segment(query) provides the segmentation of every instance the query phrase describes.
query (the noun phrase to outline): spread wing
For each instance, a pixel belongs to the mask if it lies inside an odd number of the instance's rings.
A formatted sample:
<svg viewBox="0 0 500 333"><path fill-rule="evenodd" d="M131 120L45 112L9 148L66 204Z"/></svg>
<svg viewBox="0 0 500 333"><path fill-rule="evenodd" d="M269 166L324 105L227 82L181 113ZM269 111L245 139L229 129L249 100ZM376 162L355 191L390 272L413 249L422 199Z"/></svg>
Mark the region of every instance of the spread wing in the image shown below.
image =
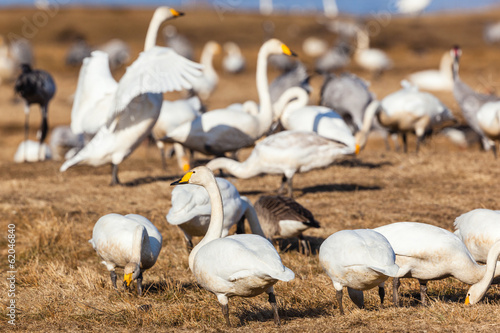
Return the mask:
<svg viewBox="0 0 500 333"><path fill-rule="evenodd" d="M80 70L77 88L71 113L71 129L74 134L88 133L92 134L96 132L98 128L104 124L107 120L110 107L110 102L112 102L118 85L112 76L109 67L108 56L105 52L99 51L93 51L91 56L84 59L83 64Z"/></svg>
<svg viewBox="0 0 500 333"><path fill-rule="evenodd" d="M174 50L169 48L157 46L141 53L138 58L132 65L128 67L126 72L119 82L117 91L115 95L115 101L113 109L108 119L113 118L126 108L132 99L144 93L162 93L176 90L189 89L192 87L190 83L194 78L201 75L202 65L191 61L177 54Z"/></svg>

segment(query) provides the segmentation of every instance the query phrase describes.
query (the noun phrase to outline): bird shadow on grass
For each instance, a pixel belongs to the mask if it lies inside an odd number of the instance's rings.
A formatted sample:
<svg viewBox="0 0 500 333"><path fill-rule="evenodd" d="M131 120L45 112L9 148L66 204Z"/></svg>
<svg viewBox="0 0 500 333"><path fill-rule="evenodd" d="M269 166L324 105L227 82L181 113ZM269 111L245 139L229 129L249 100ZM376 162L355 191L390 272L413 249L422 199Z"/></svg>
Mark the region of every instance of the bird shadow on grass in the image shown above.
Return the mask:
<svg viewBox="0 0 500 333"><path fill-rule="evenodd" d="M351 159L347 159L339 161L333 164L335 165L347 167L354 167L372 169L377 169L387 165L388 166L390 166L394 164L388 161L384 162L376 163L364 162L359 159L355 158Z"/></svg>
<svg viewBox="0 0 500 333"><path fill-rule="evenodd" d="M327 192L346 192L369 191L377 191L383 189L379 186L366 186L355 184L325 184L323 185L319 185L308 187L303 188L302 191L303 195L308 193Z"/></svg>
<svg viewBox="0 0 500 333"><path fill-rule="evenodd" d="M122 183L123 186L128 187L133 187L152 183L157 182L163 182L174 181L179 179L183 176L181 175L175 175L171 176L158 176L156 177L150 176L139 178L136 179L128 182Z"/></svg>
<svg viewBox="0 0 500 333"><path fill-rule="evenodd" d="M172 279L168 279L157 282L147 283L143 283L143 289L145 294L157 294L155 295L161 294L170 293L177 290L182 292L188 290L198 290L203 288L197 283L193 282L180 283Z"/></svg>
<svg viewBox="0 0 500 333"><path fill-rule="evenodd" d="M306 242L307 246L306 252L299 246L300 242L298 238L277 238L274 243L277 245L281 252L295 251L300 252L305 254L316 255L319 253L319 249L321 245L325 239L320 237L304 236L303 237Z"/></svg>
<svg viewBox="0 0 500 333"><path fill-rule="evenodd" d="M238 326L244 326L248 324L248 322L258 321L262 322L267 321L271 321L274 319L274 315L270 305L266 301L266 305L262 304L262 306L252 306L252 309L247 309L238 311L237 317L239 320ZM327 316L329 304L322 304L315 307L302 310L288 309L280 309L279 294L277 294L278 308L278 312L282 323L292 318L318 317Z"/></svg>

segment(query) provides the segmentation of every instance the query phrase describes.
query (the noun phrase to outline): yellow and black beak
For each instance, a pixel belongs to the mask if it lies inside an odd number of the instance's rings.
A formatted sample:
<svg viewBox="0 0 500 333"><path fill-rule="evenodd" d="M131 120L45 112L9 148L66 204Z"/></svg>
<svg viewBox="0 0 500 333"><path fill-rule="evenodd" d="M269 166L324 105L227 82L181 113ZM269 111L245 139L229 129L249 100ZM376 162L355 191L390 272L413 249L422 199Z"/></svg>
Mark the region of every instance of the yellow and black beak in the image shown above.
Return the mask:
<svg viewBox="0 0 500 333"><path fill-rule="evenodd" d="M285 55L297 57L297 54L292 51L291 50L287 45L283 44L282 43L281 49L282 47L282 51Z"/></svg>
<svg viewBox="0 0 500 333"><path fill-rule="evenodd" d="M361 145L357 144L355 146L355 154L358 155L359 154L361 149L360 150L360 146Z"/></svg>
<svg viewBox="0 0 500 333"><path fill-rule="evenodd" d="M182 12L179 12L172 8L170 8L170 10L172 14L175 17L182 16L186 15Z"/></svg>
<svg viewBox="0 0 500 333"><path fill-rule="evenodd" d="M132 273L128 273L130 274L125 274L124 277L124 283L125 283L127 287L129 287L131 282L132 282Z"/></svg>
<svg viewBox="0 0 500 333"><path fill-rule="evenodd" d="M188 184L189 180L194 172L193 171L189 171L191 172L188 172L180 179L171 183L170 185L172 186L173 185Z"/></svg>
<svg viewBox="0 0 500 333"><path fill-rule="evenodd" d="M468 294L467 296L464 303L465 305L469 305L470 303Z"/></svg>

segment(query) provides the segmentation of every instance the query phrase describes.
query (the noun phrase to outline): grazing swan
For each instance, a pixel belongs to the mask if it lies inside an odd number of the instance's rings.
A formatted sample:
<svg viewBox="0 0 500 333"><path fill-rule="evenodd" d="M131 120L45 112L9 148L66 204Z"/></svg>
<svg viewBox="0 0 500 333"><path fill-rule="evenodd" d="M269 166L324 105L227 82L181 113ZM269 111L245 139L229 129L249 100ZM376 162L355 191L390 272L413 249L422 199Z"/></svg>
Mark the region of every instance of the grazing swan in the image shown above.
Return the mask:
<svg viewBox="0 0 500 333"><path fill-rule="evenodd" d="M184 234L187 248L190 252L193 246L192 239L193 236L205 236L210 223L211 202L207 192L203 187L187 184L189 185L177 187L172 191L171 200L171 208L166 217L168 223L178 226ZM240 195L235 186L225 179L216 177L216 179L222 198L224 214L224 222L221 237L225 237L229 234L229 229L239 221L243 222L243 218L247 218L251 227L252 233L264 236L254 209L252 205L246 197Z"/></svg>
<svg viewBox="0 0 500 333"><path fill-rule="evenodd" d="M165 143L159 139L165 137L165 136L183 123L190 122L200 116L203 106L200 100L196 95L189 98L172 101L164 100L162 104L159 117L152 130L152 134L161 153L163 169L166 169L165 152ZM174 143L174 149L177 159L179 167L185 172L190 169L190 161L186 155L184 147L178 143Z"/></svg>
<svg viewBox="0 0 500 333"><path fill-rule="evenodd" d="M394 250L396 257L396 264L401 268L394 280L393 293L394 305L399 305L398 296L399 278L412 277L418 279L420 284L421 303L427 305L427 282L431 280L437 280L452 276L461 281L472 286L469 288L465 302L467 304L475 304L483 298L494 277L500 276L500 269L497 265L497 259L500 253L500 242L495 243L489 251L487 259L487 265L478 265L462 241L454 234L449 231L430 224L411 222L398 222L373 229L386 237Z"/></svg>
<svg viewBox="0 0 500 333"><path fill-rule="evenodd" d="M85 59L80 70L78 82L71 114L71 130L77 135L82 133L92 136L103 126L107 123L110 115L114 113L113 106L116 97L116 93L119 85L112 76L109 66L109 56L104 52L92 52L91 57ZM183 14L169 7L161 6L156 9L150 22L145 39L144 52L155 46L158 30L161 24L165 21L183 15Z"/></svg>
<svg viewBox="0 0 500 333"><path fill-rule="evenodd" d="M302 233L309 228L320 228L320 224L314 217L312 213L292 198L277 195L275 196L261 196L257 201L254 206L258 219L267 239L279 238L289 238L298 237L299 241L299 251L301 245L305 253L308 253L308 247Z"/></svg>
<svg viewBox="0 0 500 333"><path fill-rule="evenodd" d="M234 152L241 148L252 145L269 130L272 124L273 115L267 80L267 57L272 54L280 54L293 55L289 48L277 39L270 39L262 45L259 51L257 62L257 87L259 95L260 106L258 108L255 102L247 101L240 107L232 107L206 112L191 122L180 125L162 140L180 143L186 147L207 155L221 156L227 152Z"/></svg>
<svg viewBox="0 0 500 333"><path fill-rule="evenodd" d="M142 296L142 286L143 272L153 266L157 259L162 246L162 237L158 230L149 220L142 216L134 214L129 214L124 216L117 214L107 214L99 219L94 226L92 238L89 241L97 253L103 260L102 262L110 272L111 280L114 288L117 288L116 282L117 276L115 271L115 267L124 268L124 286L129 287L132 280L137 280L137 287L138 295Z"/></svg>
<svg viewBox="0 0 500 333"><path fill-rule="evenodd" d="M496 211L487 209L476 209L456 217L454 224L455 228L455 233L463 242L472 255L475 260L482 263L486 263L489 251L493 247L494 243L500 240L500 211Z"/></svg>
<svg viewBox="0 0 500 333"><path fill-rule="evenodd" d="M247 160L243 162L239 162L228 158L218 158L214 159L207 164L207 167L213 170L224 169L236 177L247 179L262 174L279 174L283 175L282 182L279 192L283 191L286 182L288 185L288 196L293 197L292 179L295 173L300 172L306 172L313 169L328 166L340 157L344 155L354 154L355 148L323 137L313 132L295 131L284 131L272 135L257 143Z"/></svg>
<svg viewBox="0 0 500 333"><path fill-rule="evenodd" d="M367 31L363 31L362 29L358 29L357 34L357 44L356 49L354 53L354 59L359 66L368 71L372 72L375 77L377 77L381 75L383 71L390 69L393 65L392 61L385 52L379 49L369 48L369 35Z"/></svg>
<svg viewBox="0 0 500 333"><path fill-rule="evenodd" d="M224 56L222 64L225 71L232 74L236 74L244 71L246 65L246 61L239 47L236 43L232 42L227 42L222 46L227 55Z"/></svg>
<svg viewBox="0 0 500 333"><path fill-rule="evenodd" d="M221 47L217 42L213 41L208 41L205 45L202 51L200 62L203 66L203 75L198 77L191 81L193 91L204 101L208 99L217 86L217 84L219 79L218 75L213 66L213 57L221 52Z"/></svg>
<svg viewBox="0 0 500 333"><path fill-rule="evenodd" d="M309 98L308 93L303 89L299 87L293 87L286 91L281 97L279 101L275 104L277 109L283 110L280 119L281 124L286 130L307 131L314 132L326 138L342 143L351 148L355 148L355 139L346 123L341 116L331 109L323 106L307 105ZM287 102L286 106L280 105Z"/></svg>
<svg viewBox="0 0 500 333"><path fill-rule="evenodd" d="M356 230L343 230L335 233L330 236L322 243L319 253L319 260L321 265L325 271L332 280L336 292L337 300L339 304L340 313L344 314L342 302L343 290L343 286L348 287L348 291L351 298L359 308L363 308L364 304L363 291L379 286L379 294L382 305L385 294L383 287L386 280L390 277L396 276L399 268L395 262L396 256L391 246L385 237L379 233L369 229L358 229Z"/></svg>
<svg viewBox="0 0 500 333"><path fill-rule="evenodd" d="M274 314L274 323L279 324L279 318L273 285L279 281L290 281L295 277L294 273L282 264L281 259L276 250L268 240L258 235L248 234L235 235L221 238L224 220L222 198L217 183L213 174L208 168L201 166L193 169L171 185L184 184L194 184L203 186L208 193L212 208L209 227L204 238L194 247L189 256L189 266L199 284L204 288L216 295L220 304L228 326L230 326L228 303L228 298L233 296L252 297L260 294L265 291L269 296L269 301L272 306Z"/></svg>
<svg viewBox="0 0 500 333"><path fill-rule="evenodd" d="M476 116L478 124L480 128L483 132L486 137L490 140L490 144L492 148L495 158L497 157L497 151L496 142L500 141L500 101L493 102L488 102L482 105L478 111Z"/></svg>
<svg viewBox="0 0 500 333"><path fill-rule="evenodd" d="M191 88L189 81L200 73L200 65L182 57L169 48L161 47L153 47L141 53L138 59L129 67L119 83L114 94L115 97L105 125L100 127L97 133L88 144L73 157L65 162L60 169L61 173L73 166L81 163L98 166L108 163L112 163L112 178L111 185L120 184L117 173L119 164L134 151L149 134L158 118L162 105L164 92ZM78 92L77 90L76 105L78 102Z"/></svg>
<svg viewBox="0 0 500 333"><path fill-rule="evenodd" d="M447 122L456 121L451 112L438 98L429 93L420 91L415 87L410 85L407 81L402 81L402 89L387 96L382 100L379 108L370 109L370 112L366 112L364 118L363 127L356 135L356 141L362 149L366 143L366 139L374 117L377 116L380 124L388 129L392 133L401 133L403 139L404 151L407 152L407 144L406 133L414 131L417 137L416 151L419 152L419 146L423 139L426 131L443 124Z"/></svg>
<svg viewBox="0 0 500 333"><path fill-rule="evenodd" d="M467 123L477 134L481 136L482 147L486 150L492 149L495 156L496 156L496 151L495 147L479 125L478 121L477 114L481 107L488 102L495 102L500 100L500 97L493 95L487 95L476 92L460 79L459 74L459 61L463 51L458 46L454 46L452 50L450 51L453 58L453 66L452 68L454 85L453 88L453 94L457 103L459 104L463 115Z"/></svg>
<svg viewBox="0 0 500 333"><path fill-rule="evenodd" d="M413 84L424 90L439 91L453 91L453 83L452 66L453 60L449 52L445 52L442 56L438 70L434 69L425 70L413 73L408 76L408 80Z"/></svg>

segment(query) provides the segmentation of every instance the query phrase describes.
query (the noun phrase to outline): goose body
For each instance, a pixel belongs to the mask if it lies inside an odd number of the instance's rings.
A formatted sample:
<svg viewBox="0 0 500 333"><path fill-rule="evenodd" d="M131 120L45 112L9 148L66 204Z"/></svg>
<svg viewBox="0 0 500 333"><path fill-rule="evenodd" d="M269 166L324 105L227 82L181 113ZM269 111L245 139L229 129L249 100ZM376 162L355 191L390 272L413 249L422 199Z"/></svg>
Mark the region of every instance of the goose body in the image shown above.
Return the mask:
<svg viewBox="0 0 500 333"><path fill-rule="evenodd" d="M288 194L292 197L292 179L295 173L306 172L316 168L326 167L342 156L355 153L355 148L325 138L313 132L295 131L284 131L272 135L257 143L249 157L243 162L239 162L226 158L216 158L208 163L207 167L213 170L224 169L233 175L239 178L250 178L258 175L262 173L269 174L279 174L284 176L281 191L284 186L286 180L288 184Z"/></svg>
<svg viewBox="0 0 500 333"><path fill-rule="evenodd" d="M370 112L365 113L365 117L362 130L357 135L358 144L363 147L366 142L366 136L373 121L373 117L376 115L380 124L393 133L401 133L403 136L404 150L407 151L406 137L406 133L411 132L415 132L417 139L417 151L418 153L420 143L423 139L426 130L436 127L444 123L456 120L450 110L438 99L430 93L420 91L415 87L410 85L402 81L403 88L385 97L380 104L380 108L370 110Z"/></svg>
<svg viewBox="0 0 500 333"><path fill-rule="evenodd" d="M166 217L167 221L172 225L176 225L183 231L185 238L187 247L189 250L193 248L192 239L193 236L204 236L208 229L210 223L211 203L207 192L203 187L187 184L189 185L177 187L172 191L171 202L172 206ZM216 177L216 180L222 197L224 216L221 238L228 235L230 228L244 217L248 219L253 233L263 235L259 225L259 220L256 219L254 208L246 197L241 197L236 188L228 180Z"/></svg>
<svg viewBox="0 0 500 333"><path fill-rule="evenodd" d="M249 101L245 102L241 107L230 107L223 109L214 110L205 113L191 122L182 124L161 140L180 143L186 147L207 155L221 156L227 152L233 152L241 148L250 146L270 129L273 117L267 79L267 59L270 54L283 54L292 55L290 49L277 39L271 39L263 44L258 54L257 67L257 86L259 94L260 105ZM241 112L242 108L248 112ZM249 106L250 110L245 109Z"/></svg>
<svg viewBox="0 0 500 333"><path fill-rule="evenodd" d="M298 237L301 244L306 252L307 247L303 236L303 232L310 228L319 228L320 224L314 217L312 213L292 198L276 195L272 196L261 196L255 203L254 207L261 226L266 238L271 239L279 237L286 238Z"/></svg>
<svg viewBox="0 0 500 333"><path fill-rule="evenodd" d="M461 215L455 219L454 225L455 229L455 234L461 239L476 261L483 263L487 262L488 254L494 243L500 240L500 211L496 210L482 209L476 209Z"/></svg>
<svg viewBox="0 0 500 333"><path fill-rule="evenodd" d="M409 75L408 80L413 84L424 90L439 91L453 91L453 83L452 66L453 60L449 52L445 52L442 56L439 69L433 69L425 70L413 73Z"/></svg>
<svg viewBox="0 0 500 333"><path fill-rule="evenodd" d="M124 281L128 287L132 280L137 280L138 295L142 295L142 273L153 266L157 259L162 246L162 237L158 230L149 220L142 216L134 214L129 214L124 216L117 214L109 214L100 218L96 223L93 229L92 239L89 241L97 253L103 260L102 262L110 272L112 283L116 289L116 278L115 267L124 268Z"/></svg>
<svg viewBox="0 0 500 333"><path fill-rule="evenodd" d="M261 236L250 234L237 235L221 238L223 227L224 214L221 194L212 172L207 167L197 167L172 184L194 184L204 186L209 196L212 210L209 227L203 239L194 247L189 256L189 266L199 284L204 288L216 295L220 304L228 326L230 326L228 303L228 298L233 296L250 297L258 295L264 292L269 293L269 301L273 308L275 324L279 324L279 319L273 285L280 281L291 281L294 277L294 273L284 266L279 255L270 242Z"/></svg>
<svg viewBox="0 0 500 333"><path fill-rule="evenodd" d="M375 231L367 229L359 229L357 230L343 230L335 233L327 238L322 244L320 248L319 255L320 264L331 279L337 292L337 297L341 314L343 314L342 295L344 286L359 291L367 290L380 285L383 291L383 283L390 277L396 277L399 267L395 262L396 258L395 254L390 244L385 237ZM355 295L358 297L353 299L358 306L363 308L363 300L362 293L357 293L350 290L350 295ZM380 293L382 303L384 294Z"/></svg>
<svg viewBox="0 0 500 333"><path fill-rule="evenodd" d="M397 290L399 286L399 278L410 277L418 279L420 283L421 300L423 304L427 304L427 281L442 279L451 276L467 284L471 285L466 302L473 304L479 302L485 294L490 285L493 278L499 275L500 271L496 264L497 258L500 253L500 242L493 246L489 252L486 266L478 265L465 245L456 235L446 230L430 224L411 222L398 222L373 229L386 237L394 250L396 257L396 263L400 268L394 283L394 290L393 295L395 305L399 304Z"/></svg>
<svg viewBox="0 0 500 333"><path fill-rule="evenodd" d="M153 46L157 31L157 27L163 20L181 15L174 10L167 7L161 7L164 14L159 21L156 10L147 35L145 46L146 51L142 52L139 57L127 70L116 87L111 100L106 99L107 105L111 105L110 109L105 109L106 116L105 124L100 126L91 141L73 157L65 162L60 169L61 173L74 165L83 164L98 166L108 163L112 163L112 178L111 185L119 184L117 173L119 164L135 150L150 132L158 118L163 100L163 92L192 88L189 81L199 75L200 65L180 56L169 48ZM77 90L74 104L78 105L85 96L85 89ZM79 84L85 85L89 81L84 77L79 77Z"/></svg>

